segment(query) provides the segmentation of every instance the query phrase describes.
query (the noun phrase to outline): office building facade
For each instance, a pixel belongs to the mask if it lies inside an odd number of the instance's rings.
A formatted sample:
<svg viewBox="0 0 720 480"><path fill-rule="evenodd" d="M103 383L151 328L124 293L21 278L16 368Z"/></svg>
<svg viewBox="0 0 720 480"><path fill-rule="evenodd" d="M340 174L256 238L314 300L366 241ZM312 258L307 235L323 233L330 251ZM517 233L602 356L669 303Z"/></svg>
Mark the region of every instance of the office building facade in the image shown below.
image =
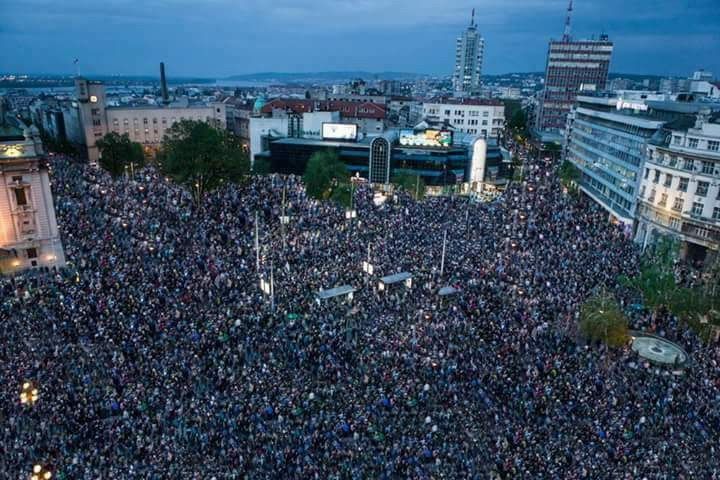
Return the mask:
<svg viewBox="0 0 720 480"><path fill-rule="evenodd" d="M506 184L511 172L509 155L503 152L496 141L457 133L452 143L444 146L421 146L407 141L408 135L420 138L435 134L438 130L412 129L391 129L380 135L363 138L357 141L336 139L292 138L270 139L268 145L268 150L257 155L256 158L266 158L272 172L302 175L311 156L316 152L333 151L346 165L350 175L362 177L374 184L384 185L390 183L395 176L401 174L419 175L428 186L435 191L441 191L446 188L460 185L468 191L479 191L502 188Z"/></svg>
<svg viewBox="0 0 720 480"><path fill-rule="evenodd" d="M650 115L640 114L647 111L647 106L641 101L633 102L613 97L590 97L582 96L577 98L577 105L573 110L568 120L566 134L565 157L579 169L581 174L579 185L581 190L609 212L611 220L623 223L628 234L632 233L639 180L647 142L663 125L665 121L653 119Z"/></svg>
<svg viewBox="0 0 720 480"><path fill-rule="evenodd" d="M572 0L568 9L564 34L562 40L550 40L546 65L544 89L541 93L535 128L539 134L561 135L566 125L567 116L574 104L576 97L583 92L597 92L605 90L607 84L609 69L614 45L605 34L601 35L599 40L574 40L570 34L570 26L572 10Z"/></svg>
<svg viewBox="0 0 720 480"><path fill-rule="evenodd" d="M191 103L187 100L174 102L166 101L159 105L123 106L111 106L107 104L105 86L100 82L77 78L75 83L80 123L89 162L97 162L101 155L96 142L109 132L128 135L132 141L139 143L144 147L146 154L151 155L159 148L168 129L181 120L194 120L207 122L218 128L225 129L227 124L225 104L220 102L207 103Z"/></svg>

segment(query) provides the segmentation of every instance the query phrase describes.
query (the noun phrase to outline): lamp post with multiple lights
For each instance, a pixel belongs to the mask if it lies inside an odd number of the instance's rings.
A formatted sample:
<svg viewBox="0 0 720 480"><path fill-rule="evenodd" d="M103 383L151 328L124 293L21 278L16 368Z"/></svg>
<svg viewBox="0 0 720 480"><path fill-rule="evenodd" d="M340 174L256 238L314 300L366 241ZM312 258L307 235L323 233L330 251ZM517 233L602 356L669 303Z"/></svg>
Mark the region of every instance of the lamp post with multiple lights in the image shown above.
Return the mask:
<svg viewBox="0 0 720 480"><path fill-rule="evenodd" d="M20 400L21 404L30 406L34 405L37 401L39 397L39 392L37 387L31 381L27 381L23 383L22 388L20 395Z"/></svg>
<svg viewBox="0 0 720 480"><path fill-rule="evenodd" d="M52 477L52 473L50 469L46 466L39 464L35 464L33 467L31 477L30 475L30 480L50 480Z"/></svg>

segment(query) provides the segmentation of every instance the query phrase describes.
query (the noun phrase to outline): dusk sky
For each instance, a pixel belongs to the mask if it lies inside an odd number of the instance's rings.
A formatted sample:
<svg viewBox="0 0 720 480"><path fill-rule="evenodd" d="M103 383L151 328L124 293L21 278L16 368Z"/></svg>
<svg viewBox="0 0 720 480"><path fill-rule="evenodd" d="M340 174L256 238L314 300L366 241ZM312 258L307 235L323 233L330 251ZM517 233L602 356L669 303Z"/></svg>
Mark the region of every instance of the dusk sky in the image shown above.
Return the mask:
<svg viewBox="0 0 720 480"><path fill-rule="evenodd" d="M34 73L74 73L73 58L80 58L80 73L88 74L156 75L158 62L165 60L169 76L225 76L268 71L293 72L345 70L396 71L449 75L453 67L455 38L469 22L471 8L476 7L478 25L486 41L485 73L544 71L548 39L562 35L567 0L193 0L0 0L0 46L0 71ZM605 31L616 44L611 72L686 75L701 67L720 75L720 0L576 0L572 33L577 37L589 37Z"/></svg>

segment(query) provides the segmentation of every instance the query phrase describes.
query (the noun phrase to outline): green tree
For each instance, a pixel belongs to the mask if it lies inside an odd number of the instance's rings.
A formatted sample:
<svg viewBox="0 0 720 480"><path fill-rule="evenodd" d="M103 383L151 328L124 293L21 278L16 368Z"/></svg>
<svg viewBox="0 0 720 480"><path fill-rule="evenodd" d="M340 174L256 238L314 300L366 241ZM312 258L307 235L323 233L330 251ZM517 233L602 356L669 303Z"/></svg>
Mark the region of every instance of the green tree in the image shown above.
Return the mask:
<svg viewBox="0 0 720 480"><path fill-rule="evenodd" d="M117 177L123 174L127 165L133 164L139 168L144 165L144 156L142 146L138 143L131 141L127 133L122 135L115 132L110 132L96 142L100 152L100 166L110 173L113 177Z"/></svg>
<svg viewBox="0 0 720 480"><path fill-rule="evenodd" d="M577 191L577 183L581 176L580 171L577 167L568 160L564 160L560 167L559 172L559 177L562 184L565 187L570 191Z"/></svg>
<svg viewBox="0 0 720 480"><path fill-rule="evenodd" d="M392 183L409 193L416 200L421 200L425 197L426 189L426 185L423 179L418 175L402 172L393 177Z"/></svg>
<svg viewBox="0 0 720 480"><path fill-rule="evenodd" d="M346 165L339 159L336 152L331 150L315 152L308 161L303 178L308 195L315 199L324 200L332 198L334 193L336 197L342 193L336 193L335 190L341 190L349 181L349 176Z"/></svg>
<svg viewBox="0 0 720 480"><path fill-rule="evenodd" d="M255 158L252 167L252 173L255 175L266 175L270 173L271 169L271 165L268 159L262 158Z"/></svg>
<svg viewBox="0 0 720 480"><path fill-rule="evenodd" d="M191 190L196 201L199 206L206 194L216 189L225 182L239 182L248 175L250 168L249 160L239 141L227 131L218 129L203 121L183 120L173 125L167 132L163 141L163 152L161 168L163 173Z"/></svg>
<svg viewBox="0 0 720 480"><path fill-rule="evenodd" d="M611 347L620 347L626 344L629 339L627 319L619 307L617 302L613 296L607 292L603 291L594 295L583 304L580 310L580 330L584 337L592 341L600 341Z"/></svg>
<svg viewBox="0 0 720 480"><path fill-rule="evenodd" d="M642 258L638 275L631 277L619 277L619 283L633 289L641 294L645 306L658 312L666 310L684 321L702 336L707 336L709 325L720 325L720 316L717 308L720 303L717 289L718 275L720 267L711 266L704 276L704 281L699 285L690 287L677 284L675 273L675 263L679 255L679 242L667 236L663 236L647 249Z"/></svg>
<svg viewBox="0 0 720 480"><path fill-rule="evenodd" d="M651 247L646 250L640 262L639 274L633 277L623 277L619 279L621 284L634 289L640 293L643 299L644 305L648 308L656 310L667 309L671 311L685 310L684 305L676 304L677 300L684 304L682 296L686 294L676 283L674 271L674 265L678 256L679 246L678 242L668 237L662 237Z"/></svg>

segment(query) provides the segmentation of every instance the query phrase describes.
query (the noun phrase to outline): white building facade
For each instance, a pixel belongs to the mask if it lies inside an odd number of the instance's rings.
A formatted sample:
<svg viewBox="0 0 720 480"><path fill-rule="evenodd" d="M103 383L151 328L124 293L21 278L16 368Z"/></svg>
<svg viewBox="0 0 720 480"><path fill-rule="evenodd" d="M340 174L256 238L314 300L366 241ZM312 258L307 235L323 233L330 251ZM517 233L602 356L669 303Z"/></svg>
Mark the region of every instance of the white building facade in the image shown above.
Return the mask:
<svg viewBox="0 0 720 480"><path fill-rule="evenodd" d="M643 176L638 200L636 241L644 246L650 244L663 235L669 235L681 241L684 255L699 261L715 258L720 244L720 118L717 114L713 117L705 112L698 115L694 126L686 129L668 129L663 131L648 144Z"/></svg>
<svg viewBox="0 0 720 480"><path fill-rule="evenodd" d="M47 267L61 267L66 263L57 225L47 166L43 158L44 153L38 130L34 127L26 128L8 127L6 123L0 130L0 274L15 274L28 269Z"/></svg>
<svg viewBox="0 0 720 480"><path fill-rule="evenodd" d="M505 111L502 102L490 99L437 99L428 101L423 104L422 113L423 117L431 122L447 123L457 131L486 138L494 138L501 134L505 125Z"/></svg>

